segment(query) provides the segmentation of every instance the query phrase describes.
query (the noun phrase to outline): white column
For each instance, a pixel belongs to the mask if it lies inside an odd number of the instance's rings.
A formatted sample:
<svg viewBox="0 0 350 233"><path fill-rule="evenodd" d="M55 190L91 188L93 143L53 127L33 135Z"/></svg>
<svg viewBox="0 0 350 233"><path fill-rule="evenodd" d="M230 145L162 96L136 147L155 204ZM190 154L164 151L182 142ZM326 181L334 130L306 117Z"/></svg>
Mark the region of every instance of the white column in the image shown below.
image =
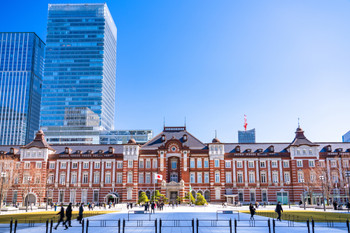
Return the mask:
<svg viewBox="0 0 350 233"><path fill-rule="evenodd" d="M236 187L236 164L234 159L232 159L232 165L233 179L233 186Z"/></svg>
<svg viewBox="0 0 350 233"><path fill-rule="evenodd" d="M328 176L328 181L332 180L331 179L330 172L330 161L327 157L326 163Z"/></svg>
<svg viewBox="0 0 350 233"><path fill-rule="evenodd" d="M59 170L59 166L60 162L58 161L57 160L56 167L56 174L55 183L57 186L58 180Z"/></svg>
<svg viewBox="0 0 350 233"><path fill-rule="evenodd" d="M339 173L340 181L342 183L343 183L343 179L342 168L342 162L341 158L338 158Z"/></svg>
<svg viewBox="0 0 350 233"><path fill-rule="evenodd" d="M90 172L89 183L89 187L92 187L92 184L93 174L94 176L93 171L93 161L89 161L90 167Z"/></svg>
<svg viewBox="0 0 350 233"><path fill-rule="evenodd" d="M244 163L244 168L245 182L245 186L248 187L248 180L247 165L247 161L245 158Z"/></svg>
<svg viewBox="0 0 350 233"><path fill-rule="evenodd" d="M257 181L256 179L257 183L257 187L258 186L260 185L260 181L259 166L259 160L256 160L256 177Z"/></svg>
<svg viewBox="0 0 350 233"><path fill-rule="evenodd" d="M112 178L112 185L114 188L115 182L115 174L116 166L116 162L114 159L112 164L114 165L112 165L113 167L112 166L113 171L112 175L113 173Z"/></svg>
<svg viewBox="0 0 350 233"><path fill-rule="evenodd" d="M102 161L101 166L101 183L103 186L104 174L104 161Z"/></svg>
<svg viewBox="0 0 350 233"><path fill-rule="evenodd" d="M82 162L78 162L79 169L78 170L78 186L80 186L81 182L81 171L82 163L84 162L80 161Z"/></svg>
<svg viewBox="0 0 350 233"><path fill-rule="evenodd" d="M283 177L282 164L282 160L279 160L280 174L280 185L283 186L283 179L284 181Z"/></svg>
<svg viewBox="0 0 350 233"><path fill-rule="evenodd" d="M272 184L271 175L270 160L266 160L267 165L268 169L268 184L271 185Z"/></svg>

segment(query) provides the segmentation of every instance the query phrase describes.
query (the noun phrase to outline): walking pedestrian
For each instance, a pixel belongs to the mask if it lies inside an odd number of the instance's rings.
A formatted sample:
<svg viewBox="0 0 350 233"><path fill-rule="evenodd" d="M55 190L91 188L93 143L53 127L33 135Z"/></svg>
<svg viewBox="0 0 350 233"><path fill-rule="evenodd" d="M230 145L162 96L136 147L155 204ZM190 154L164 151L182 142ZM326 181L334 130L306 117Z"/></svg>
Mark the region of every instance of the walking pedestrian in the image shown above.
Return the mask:
<svg viewBox="0 0 350 233"><path fill-rule="evenodd" d="M255 210L256 210L253 205L254 204L250 203L249 208L250 213L251 215L250 220L254 220Z"/></svg>
<svg viewBox="0 0 350 233"><path fill-rule="evenodd" d="M58 227L60 223L64 221L64 215L65 217L64 213L64 209L63 204L61 204L61 208L60 212L55 215L59 215L59 219L57 224L56 227L53 228L56 230L57 230L57 226Z"/></svg>
<svg viewBox="0 0 350 233"><path fill-rule="evenodd" d="M83 205L85 203L81 203L80 207L79 208L79 212L77 220L78 220L81 225L83 218L83 214L84 210Z"/></svg>
<svg viewBox="0 0 350 233"><path fill-rule="evenodd" d="M283 210L282 206L280 202L278 202L276 206L275 212L278 214L277 220L281 221L281 214L283 211Z"/></svg>
<svg viewBox="0 0 350 233"><path fill-rule="evenodd" d="M156 203L152 202L151 207L151 213L155 213L155 204Z"/></svg>
<svg viewBox="0 0 350 233"><path fill-rule="evenodd" d="M68 227L72 227L71 225L72 209L72 203L69 203L69 204L66 210L66 221L63 223L65 226L66 227L65 230L69 228L67 227L70 226ZM67 222L68 224L68 226L67 226Z"/></svg>

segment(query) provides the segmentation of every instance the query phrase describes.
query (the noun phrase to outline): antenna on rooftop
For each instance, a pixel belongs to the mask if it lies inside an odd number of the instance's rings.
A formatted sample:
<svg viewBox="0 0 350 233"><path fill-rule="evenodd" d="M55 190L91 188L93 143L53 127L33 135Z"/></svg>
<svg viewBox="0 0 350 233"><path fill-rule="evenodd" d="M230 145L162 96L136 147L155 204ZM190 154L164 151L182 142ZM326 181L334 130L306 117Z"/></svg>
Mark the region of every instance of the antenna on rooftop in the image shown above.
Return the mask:
<svg viewBox="0 0 350 233"><path fill-rule="evenodd" d="M184 125L186 128L186 115L184 118Z"/></svg>
<svg viewBox="0 0 350 233"><path fill-rule="evenodd" d="M215 138L217 138L217 130L215 130Z"/></svg>
<svg viewBox="0 0 350 233"><path fill-rule="evenodd" d="M298 128L300 128L300 118L298 116Z"/></svg>

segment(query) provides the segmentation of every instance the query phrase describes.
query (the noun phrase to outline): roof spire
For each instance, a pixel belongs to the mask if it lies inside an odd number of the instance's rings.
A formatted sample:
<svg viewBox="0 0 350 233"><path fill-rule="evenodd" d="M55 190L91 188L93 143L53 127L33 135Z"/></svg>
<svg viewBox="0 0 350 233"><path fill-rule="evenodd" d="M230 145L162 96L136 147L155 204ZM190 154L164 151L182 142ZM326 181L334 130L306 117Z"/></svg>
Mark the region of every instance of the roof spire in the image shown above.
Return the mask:
<svg viewBox="0 0 350 233"><path fill-rule="evenodd" d="M215 130L215 138L217 138L217 130Z"/></svg>
<svg viewBox="0 0 350 233"><path fill-rule="evenodd" d="M300 128L300 118L298 116L298 128Z"/></svg>
<svg viewBox="0 0 350 233"><path fill-rule="evenodd" d="M186 128L186 115L184 118L184 125Z"/></svg>

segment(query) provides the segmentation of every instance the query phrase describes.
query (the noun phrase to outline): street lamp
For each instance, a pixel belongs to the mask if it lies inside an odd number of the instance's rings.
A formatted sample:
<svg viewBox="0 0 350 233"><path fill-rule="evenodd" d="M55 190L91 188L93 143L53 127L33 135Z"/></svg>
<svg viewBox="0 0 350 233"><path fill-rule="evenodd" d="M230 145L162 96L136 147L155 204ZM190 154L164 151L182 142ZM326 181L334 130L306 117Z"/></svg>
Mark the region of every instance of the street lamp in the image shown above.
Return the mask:
<svg viewBox="0 0 350 233"><path fill-rule="evenodd" d="M4 181L6 177L6 173L5 172L1 172L1 178L2 182L1 184L0 203L0 214L1 212L1 211L3 200L2 201L3 197L3 187Z"/></svg>
<svg viewBox="0 0 350 233"><path fill-rule="evenodd" d="M26 199L26 212L28 212L29 197L30 186L30 182L32 178L33 177L29 176L27 178L28 183L28 187Z"/></svg>
<svg viewBox="0 0 350 233"><path fill-rule="evenodd" d="M324 209L325 212L326 210L325 204L324 191L324 183L325 177L323 176L321 176L319 177L322 183L322 198L323 200L322 201Z"/></svg>
<svg viewBox="0 0 350 233"><path fill-rule="evenodd" d="M305 193L304 184L304 179L301 179L303 190L303 199L304 211L306 209L305 202L305 195L304 197Z"/></svg>

